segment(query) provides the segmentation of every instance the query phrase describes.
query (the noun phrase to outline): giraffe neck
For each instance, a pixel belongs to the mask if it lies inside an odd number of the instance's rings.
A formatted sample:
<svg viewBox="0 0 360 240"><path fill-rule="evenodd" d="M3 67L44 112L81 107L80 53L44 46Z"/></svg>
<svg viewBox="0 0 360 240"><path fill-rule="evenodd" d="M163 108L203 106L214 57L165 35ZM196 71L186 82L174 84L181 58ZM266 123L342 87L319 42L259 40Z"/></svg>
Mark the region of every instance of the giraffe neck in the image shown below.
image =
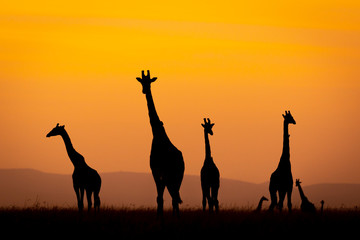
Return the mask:
<svg viewBox="0 0 360 240"><path fill-rule="evenodd" d="M282 153L278 167L278 168L287 169L291 168L290 159L289 139L288 125L289 124L285 121L284 122L283 142L283 148Z"/></svg>
<svg viewBox="0 0 360 240"><path fill-rule="evenodd" d="M167 135L164 127L162 122L161 122L157 113L153 99L151 92L151 90L148 90L150 91L146 93L146 97L148 109L149 119L150 117L150 123L152 130L153 135L153 139L161 139L161 141L166 141L171 143L171 142Z"/></svg>
<svg viewBox="0 0 360 240"><path fill-rule="evenodd" d="M75 168L85 166L86 164L84 160L84 157L75 150L73 146L69 136L65 129L64 128L64 132L61 135L61 136L63 140L69 157Z"/></svg>
<svg viewBox="0 0 360 240"><path fill-rule="evenodd" d="M205 158L206 160L210 160L211 158L211 152L209 140L208 133L207 134L206 130L204 130L205 144Z"/></svg>
<svg viewBox="0 0 360 240"><path fill-rule="evenodd" d="M286 156L289 156L290 151L289 148L289 137L288 124L285 120L284 122L283 139L283 150L282 154Z"/></svg>
<svg viewBox="0 0 360 240"><path fill-rule="evenodd" d="M262 206L262 204L264 200L265 199L261 198L258 204L257 209L259 212L261 210Z"/></svg>
<svg viewBox="0 0 360 240"><path fill-rule="evenodd" d="M162 126L162 122L160 120L156 110L152 95L151 90L150 90L146 93L146 97L148 109L148 114L150 119L150 123L154 134L154 128L156 128L160 126Z"/></svg>
<svg viewBox="0 0 360 240"><path fill-rule="evenodd" d="M298 187L300 195L302 201L306 199L307 199L303 192L301 185L299 183Z"/></svg>

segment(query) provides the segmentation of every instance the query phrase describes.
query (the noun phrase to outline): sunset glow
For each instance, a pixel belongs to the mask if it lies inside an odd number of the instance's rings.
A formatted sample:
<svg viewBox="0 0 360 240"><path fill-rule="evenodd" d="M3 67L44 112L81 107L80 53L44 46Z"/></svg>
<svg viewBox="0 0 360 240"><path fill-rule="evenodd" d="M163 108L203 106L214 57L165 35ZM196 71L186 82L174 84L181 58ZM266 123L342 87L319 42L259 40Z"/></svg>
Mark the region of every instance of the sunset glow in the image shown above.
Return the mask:
<svg viewBox="0 0 360 240"><path fill-rule="evenodd" d="M76 150L84 156L88 164L101 172L121 171L150 172L149 157L152 138L145 98L136 79L145 69L158 78L151 88L158 113L172 142L182 151L185 163L185 174L199 175L205 154L202 118L209 117L215 124L210 141L212 153L222 177L258 183L268 181L280 158L282 147L282 114L289 109L298 124L289 127L292 171L294 178L300 176L307 184L325 182L341 182L360 183L360 111L360 1L302 1L294 3L290 1L184 1L176 4L170 1L129 1L105 1L95 4L88 1L66 1L57 3L46 1L6 1L0 9L0 107L1 111L0 168L31 168L54 173L71 173L73 168L60 138L47 139L45 135L58 123L65 126Z"/></svg>

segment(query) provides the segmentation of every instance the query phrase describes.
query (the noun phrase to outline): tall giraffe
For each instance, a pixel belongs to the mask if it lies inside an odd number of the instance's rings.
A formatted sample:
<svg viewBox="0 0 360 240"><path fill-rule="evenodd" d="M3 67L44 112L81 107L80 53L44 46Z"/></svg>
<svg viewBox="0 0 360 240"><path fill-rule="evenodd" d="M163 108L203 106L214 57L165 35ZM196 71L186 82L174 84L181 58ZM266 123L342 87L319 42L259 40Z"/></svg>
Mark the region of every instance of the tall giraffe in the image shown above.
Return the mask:
<svg viewBox="0 0 360 240"><path fill-rule="evenodd" d="M83 201L84 191L85 189L88 203L88 210L90 210L92 206L91 196L94 192L94 206L95 210L99 210L100 206L100 200L99 195L101 184L101 179L97 171L89 167L86 163L84 157L75 150L72 144L69 136L64 127L66 126L59 126L59 122L45 137L50 137L60 135L64 141L67 152L70 159L74 166L74 171L72 176L73 182L73 187L75 191L78 203L78 207L79 211L82 211L84 206Z"/></svg>
<svg viewBox="0 0 360 240"><path fill-rule="evenodd" d="M284 121L283 126L284 126L283 139L283 148L281 157L277 168L272 174L270 178L269 190L271 198L271 202L269 210L273 210L276 205L278 205L280 212L283 207L283 202L285 198L285 195L287 195L288 205L288 210L291 211L292 206L291 201L291 197L293 186L293 179L291 171L290 157L289 140L290 134L289 136L288 125L291 124L296 124L296 122L290 112L291 111L285 111L285 115L283 114ZM279 195L279 202L277 202L277 191Z"/></svg>
<svg viewBox="0 0 360 240"><path fill-rule="evenodd" d="M296 179L296 185L298 188L301 199L301 210L302 212L306 212L315 213L316 211L316 209L313 203L311 203L305 195L300 184L301 184L300 179Z"/></svg>
<svg viewBox="0 0 360 240"><path fill-rule="evenodd" d="M182 154L171 142L167 135L164 127L156 111L151 91L151 83L155 81L158 78L150 78L150 71L148 70L146 76L142 70L142 77L137 79L142 85L142 92L145 94L147 102L149 118L153 136L150 158L150 166L157 190L157 216L163 216L163 193L166 186L172 198L173 214L179 216L179 204L182 203L179 192L183 177L185 168Z"/></svg>
<svg viewBox="0 0 360 240"><path fill-rule="evenodd" d="M213 135L212 127L214 126L214 123L211 123L209 118L206 120L204 117L204 124L200 124L204 127L205 147L205 160L203 166L201 170L201 184L203 196L202 205L205 212L206 204L206 200L208 201L209 211L212 212L214 205L217 213L219 208L217 196L218 196L218 191L220 184L220 174L218 169L215 164L211 155L211 151L210 146L208 134Z"/></svg>

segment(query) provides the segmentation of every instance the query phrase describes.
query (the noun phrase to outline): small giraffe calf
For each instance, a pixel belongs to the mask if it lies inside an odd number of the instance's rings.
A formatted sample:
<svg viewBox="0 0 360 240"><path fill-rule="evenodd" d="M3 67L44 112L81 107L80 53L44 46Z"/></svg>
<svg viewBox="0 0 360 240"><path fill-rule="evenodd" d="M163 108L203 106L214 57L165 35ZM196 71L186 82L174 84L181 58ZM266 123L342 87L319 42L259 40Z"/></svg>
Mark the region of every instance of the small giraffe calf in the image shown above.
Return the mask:
<svg viewBox="0 0 360 240"><path fill-rule="evenodd" d="M262 208L263 201L268 201L268 198L264 197L266 196L262 196L259 201L258 205L255 211L258 212L260 212Z"/></svg>
<svg viewBox="0 0 360 240"><path fill-rule="evenodd" d="M315 213L316 211L316 209L313 203L311 203L308 199L304 194L304 193L300 184L300 179L296 179L296 186L298 187L301 199L302 200L301 205L301 211L304 212Z"/></svg>

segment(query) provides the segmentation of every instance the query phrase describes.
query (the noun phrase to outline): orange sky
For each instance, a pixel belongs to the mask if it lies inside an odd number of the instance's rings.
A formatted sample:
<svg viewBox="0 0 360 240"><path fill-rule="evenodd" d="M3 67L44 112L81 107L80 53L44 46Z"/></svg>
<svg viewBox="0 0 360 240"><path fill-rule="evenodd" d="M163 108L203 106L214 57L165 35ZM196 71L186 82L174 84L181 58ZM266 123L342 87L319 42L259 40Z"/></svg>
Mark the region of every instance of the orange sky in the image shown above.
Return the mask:
<svg viewBox="0 0 360 240"><path fill-rule="evenodd" d="M46 1L8 1L2 4L0 11L0 108L2 112L0 120L0 168L32 168L53 173L71 173L73 168L60 137L48 139L44 136L58 123L65 125L75 147L85 158L88 164L100 172L119 171L150 172L149 157L152 136L148 118L145 97L141 92L141 86L136 80L143 70L150 69L153 76L159 77L152 87L155 104L172 142L184 153L185 174L199 174L205 155L203 131L201 124L203 117L210 117L215 124L210 142L214 159L223 177L255 182L268 181L280 158L282 145L282 112L290 109L298 125L290 127L291 161L294 178L300 178L308 184L323 182L360 182L359 104L360 100L360 1L270 1L261 0L245 2L237 1L184 1L176 4L168 1L133 1L129 2L105 1L95 4L88 1L64 1L57 3Z"/></svg>

